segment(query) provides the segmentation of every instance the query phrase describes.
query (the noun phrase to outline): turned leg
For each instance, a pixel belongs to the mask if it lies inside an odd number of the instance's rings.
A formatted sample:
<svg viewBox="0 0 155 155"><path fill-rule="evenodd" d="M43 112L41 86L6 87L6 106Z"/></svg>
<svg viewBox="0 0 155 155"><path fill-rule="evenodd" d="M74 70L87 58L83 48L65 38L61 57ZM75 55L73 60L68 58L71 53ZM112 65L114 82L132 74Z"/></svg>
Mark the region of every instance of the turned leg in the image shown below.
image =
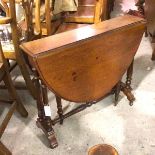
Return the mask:
<svg viewBox="0 0 155 155"><path fill-rule="evenodd" d="M118 103L119 96L121 89L121 82L119 81L115 88L115 100L114 105L115 107Z"/></svg>
<svg viewBox="0 0 155 155"><path fill-rule="evenodd" d="M61 98L57 96L56 97L57 107L58 111L57 112L59 116L60 120L60 124L63 124L64 117L63 116L63 112Z"/></svg>
<svg viewBox="0 0 155 155"><path fill-rule="evenodd" d="M41 80L41 85L42 93L42 97L44 105L47 105L48 107L48 95L47 88L43 83Z"/></svg>
<svg viewBox="0 0 155 155"><path fill-rule="evenodd" d="M134 60L133 60L129 67L127 71L126 85L127 90L128 89L131 89L132 91L131 84L133 72L133 64Z"/></svg>
<svg viewBox="0 0 155 155"><path fill-rule="evenodd" d="M132 90L131 85L132 78L133 72L133 66L134 60L133 60L129 67L127 71L127 76L125 85L124 83L121 83L121 90L127 97L127 98L129 101L130 106L132 106L134 101L135 101L135 98L131 91Z"/></svg>
<svg viewBox="0 0 155 155"><path fill-rule="evenodd" d="M35 77L34 82L36 87L37 101L38 117L37 121L36 123L39 128L41 128L44 133L48 139L50 144L50 147L53 148L57 147L58 145L55 135L54 130L52 127L52 121L50 117L49 116L45 116L44 105L44 102L47 102L47 99L44 98L48 97L44 94L48 92L44 92L46 88L45 87L41 87L41 86L37 72L34 68L33 70L35 74ZM45 103L46 106L48 104L46 103Z"/></svg>

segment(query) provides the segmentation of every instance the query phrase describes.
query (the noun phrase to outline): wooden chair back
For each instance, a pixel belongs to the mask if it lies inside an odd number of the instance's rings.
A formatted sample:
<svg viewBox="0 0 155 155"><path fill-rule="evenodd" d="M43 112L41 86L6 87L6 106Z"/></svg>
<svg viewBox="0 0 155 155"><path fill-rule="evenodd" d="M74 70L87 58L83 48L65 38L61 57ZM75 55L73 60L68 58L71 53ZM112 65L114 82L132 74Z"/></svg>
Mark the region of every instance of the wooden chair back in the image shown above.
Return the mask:
<svg viewBox="0 0 155 155"><path fill-rule="evenodd" d="M108 15L107 14L107 7L108 1L106 0L79 0L79 4L77 12L73 13L70 14L72 15L67 16L65 20L67 22L85 23L90 23L90 24L94 23L98 23L102 21L104 18L104 20L107 19Z"/></svg>
<svg viewBox="0 0 155 155"><path fill-rule="evenodd" d="M83 27L78 29L55 35L32 42L26 43L21 46L23 50L29 54L33 58L36 67L42 80L48 87L52 91L58 96L67 100L75 102L87 102L96 101L100 99L104 96L111 91L111 90L118 82L122 77L131 63L140 43L145 27L144 20L140 18L132 16L126 15L126 16L117 18L89 26Z"/></svg>
<svg viewBox="0 0 155 155"><path fill-rule="evenodd" d="M37 10L33 8L36 6L37 8L38 4L37 6L37 1L33 0L15 0L14 4L19 4L22 8L24 13L22 21L21 21L18 23L17 23L20 28L20 30L24 31L25 39L27 41L33 40L34 36L37 35L39 36L41 34L40 23L38 22L34 22L36 21L35 17L36 18L34 11L35 10ZM7 17L10 16L10 11L12 10L16 15L16 7L11 8L9 4L10 3L9 0L1 0L1 4L5 10ZM12 19L17 21L17 19L16 18Z"/></svg>
<svg viewBox="0 0 155 155"><path fill-rule="evenodd" d="M19 53L19 35L17 25L16 15L15 8L15 0L8 0L10 1L1 0L2 4L4 7L6 11L6 15L8 16L5 17L0 19L0 24L10 24L11 28L12 39L14 48L14 51L17 51L12 55L14 56L10 56L10 53L8 52L4 52L6 58L11 59L9 58L13 59L17 59L15 58L18 57Z"/></svg>
<svg viewBox="0 0 155 155"><path fill-rule="evenodd" d="M114 0L111 1L113 2L106 0L79 0L79 4L77 12L71 13L66 12L67 14L67 15L64 19L64 16L62 17L63 19L61 19L61 13L60 16L60 20L63 20L64 22L73 23L77 23L89 24L98 23L109 18L110 11L109 8L113 6ZM51 0L45 0L45 20L47 32L47 35L51 35L53 31L52 30L55 25L55 23L51 22L53 18L54 19L55 19L52 10L53 12L54 3L52 6L51 3L52 3ZM40 13L39 15L40 9L40 0L36 0L36 5L37 3L36 9L38 8L38 10L36 10L36 22L37 20L38 25L41 25L41 22L38 22L40 18Z"/></svg>
<svg viewBox="0 0 155 155"><path fill-rule="evenodd" d="M32 82L29 71L28 72L28 67L26 64L25 59L19 47L20 43L21 43L19 30L18 27L16 16L16 3L22 3L23 7L24 9L25 7L25 16L26 30L25 34L27 34L23 37L25 37L25 41L29 40L33 40L33 34L32 21L30 20L31 16L29 16L30 12L31 9L32 11L33 1L34 0L1 0L0 2L3 2L2 5L5 4L6 11L8 16L1 18L0 19L0 24L10 24L11 28L11 36L13 49L9 50L3 50L5 58L15 60L19 66L22 74L25 80L27 86L34 98L35 98L35 89ZM12 67L11 70L13 69ZM29 4L31 5L28 5Z"/></svg>

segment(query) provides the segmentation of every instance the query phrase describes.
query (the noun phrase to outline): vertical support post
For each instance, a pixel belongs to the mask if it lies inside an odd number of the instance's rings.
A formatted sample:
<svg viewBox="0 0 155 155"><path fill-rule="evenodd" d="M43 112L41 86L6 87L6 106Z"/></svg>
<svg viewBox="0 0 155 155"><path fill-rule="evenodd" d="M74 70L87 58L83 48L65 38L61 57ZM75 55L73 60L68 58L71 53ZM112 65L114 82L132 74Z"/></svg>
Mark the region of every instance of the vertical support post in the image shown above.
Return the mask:
<svg viewBox="0 0 155 155"><path fill-rule="evenodd" d="M57 107L58 111L57 112L59 116L60 120L60 124L63 124L64 117L63 114L62 104L61 99L60 97L56 96Z"/></svg>
<svg viewBox="0 0 155 155"><path fill-rule="evenodd" d="M115 89L115 100L114 105L115 107L118 103L119 96L121 89L121 81L119 81L116 86Z"/></svg>
<svg viewBox="0 0 155 155"><path fill-rule="evenodd" d="M131 85L132 78L133 72L133 66L134 60L133 60L129 67L127 71L126 85L126 88L132 90Z"/></svg>

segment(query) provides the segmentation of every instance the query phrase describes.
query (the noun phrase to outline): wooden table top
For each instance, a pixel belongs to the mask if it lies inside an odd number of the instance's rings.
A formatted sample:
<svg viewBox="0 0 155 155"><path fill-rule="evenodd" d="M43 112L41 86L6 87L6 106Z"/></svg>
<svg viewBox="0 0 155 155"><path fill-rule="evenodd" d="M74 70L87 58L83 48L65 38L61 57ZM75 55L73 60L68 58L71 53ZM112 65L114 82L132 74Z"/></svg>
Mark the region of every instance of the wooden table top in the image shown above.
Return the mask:
<svg viewBox="0 0 155 155"><path fill-rule="evenodd" d="M33 57L34 57L39 54L44 54L42 53L47 52L66 45L76 43L85 39L90 38L99 34L108 32L109 33L115 29L121 29L124 27L132 25L130 24L135 24L145 22L145 20L141 18L129 15L124 15L126 16L122 16L112 19L113 20L108 20L101 23L83 27L73 30L58 34L47 37L33 41L25 43L23 43L20 47L29 55ZM118 21L120 20L121 22Z"/></svg>
<svg viewBox="0 0 155 155"><path fill-rule="evenodd" d="M55 35L45 38L22 44L21 47L32 59L40 77L49 89L58 96L64 99L75 102L88 102L97 101L110 92L114 87L121 79L133 60L139 46L143 33L145 29L145 20L141 18L133 16L128 15L119 17L106 21L102 22L98 24L84 27Z"/></svg>

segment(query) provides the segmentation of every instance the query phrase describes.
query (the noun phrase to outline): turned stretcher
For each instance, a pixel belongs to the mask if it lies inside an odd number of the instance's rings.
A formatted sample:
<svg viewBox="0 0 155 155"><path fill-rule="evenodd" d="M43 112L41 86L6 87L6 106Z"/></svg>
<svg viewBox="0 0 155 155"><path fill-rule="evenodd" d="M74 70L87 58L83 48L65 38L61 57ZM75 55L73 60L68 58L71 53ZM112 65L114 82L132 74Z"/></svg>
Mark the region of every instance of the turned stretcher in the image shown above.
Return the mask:
<svg viewBox="0 0 155 155"><path fill-rule="evenodd" d="M63 123L64 118L66 118L80 111L102 99L113 92L117 103L119 92L122 90L129 100L131 105L134 100L134 96L132 95L130 86L131 80L133 61L135 55L140 43L145 27L145 19L133 16L127 15L89 26L83 27L78 29L55 35L34 41L22 44L21 47L26 54L31 58L33 62L35 75L38 98L37 102L38 108L38 124L44 131L50 141L51 147L53 148L57 146L57 144L52 125L58 122ZM49 117L45 116L44 105L48 105L46 95L45 86L49 88L56 96L56 102L57 100L59 118L53 120ZM81 103L86 102L77 108L66 114L63 113L61 102L61 98L69 101ZM120 80L127 70L127 80L125 84ZM40 86L39 80L42 81Z"/></svg>

